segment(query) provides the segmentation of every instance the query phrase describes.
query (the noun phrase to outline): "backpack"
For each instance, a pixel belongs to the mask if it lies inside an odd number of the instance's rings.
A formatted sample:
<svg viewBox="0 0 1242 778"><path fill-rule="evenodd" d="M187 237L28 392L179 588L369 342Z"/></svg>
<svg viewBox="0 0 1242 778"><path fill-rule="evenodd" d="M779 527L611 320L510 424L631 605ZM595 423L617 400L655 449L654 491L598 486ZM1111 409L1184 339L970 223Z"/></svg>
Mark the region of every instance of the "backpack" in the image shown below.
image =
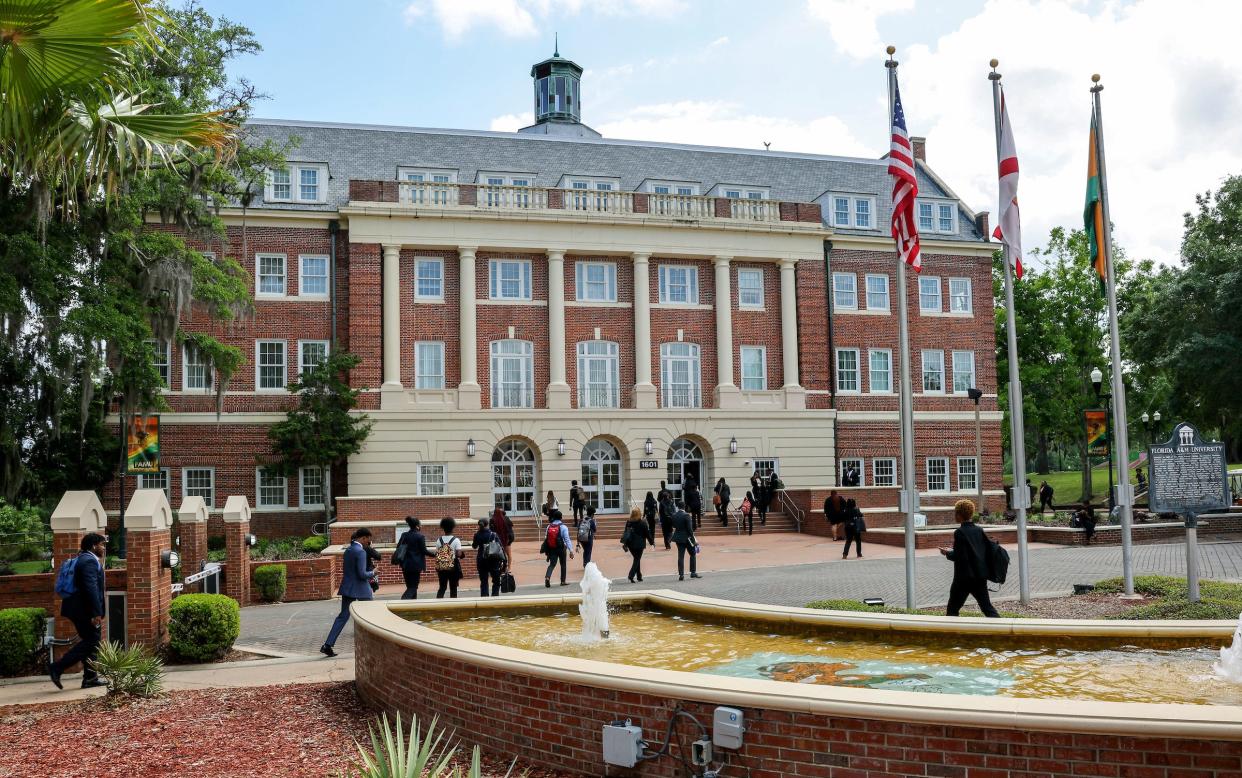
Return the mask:
<svg viewBox="0 0 1242 778"><path fill-rule="evenodd" d="M771 478L769 488L772 492L784 490L784 485L780 478L774 474Z"/></svg>
<svg viewBox="0 0 1242 778"><path fill-rule="evenodd" d="M435 556L435 567L438 572L446 572L455 570L457 561L455 552L452 546L451 540L447 542L441 536Z"/></svg>
<svg viewBox="0 0 1242 778"><path fill-rule="evenodd" d="M549 524L546 533L545 544L550 554L559 550L561 544L560 531L561 524Z"/></svg>
<svg viewBox="0 0 1242 778"><path fill-rule="evenodd" d="M987 580L1000 585L1005 583L1010 562L1010 555L997 541L989 540L987 550Z"/></svg>
<svg viewBox="0 0 1242 778"><path fill-rule="evenodd" d="M483 548L482 557L485 562L500 562L504 560L505 556L503 546L497 538L493 537L493 539L484 544Z"/></svg>
<svg viewBox="0 0 1242 778"><path fill-rule="evenodd" d="M72 596L76 593L76 587L74 574L78 557L75 556L64 561L58 572L55 583L55 592L61 599L66 599Z"/></svg>
<svg viewBox="0 0 1242 778"><path fill-rule="evenodd" d="M592 541L594 533L592 532L591 521L589 520L583 520L578 527L577 534L578 541L582 543L588 543Z"/></svg>

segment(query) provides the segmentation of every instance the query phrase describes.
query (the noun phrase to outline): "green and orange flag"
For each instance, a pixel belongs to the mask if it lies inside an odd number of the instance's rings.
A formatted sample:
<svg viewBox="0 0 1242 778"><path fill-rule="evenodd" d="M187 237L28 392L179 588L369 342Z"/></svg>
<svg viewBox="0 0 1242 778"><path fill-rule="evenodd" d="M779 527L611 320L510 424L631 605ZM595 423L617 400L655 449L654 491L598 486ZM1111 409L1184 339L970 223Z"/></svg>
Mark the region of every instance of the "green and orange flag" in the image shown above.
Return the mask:
<svg viewBox="0 0 1242 778"><path fill-rule="evenodd" d="M1100 281L1101 293L1106 293L1106 270L1105 231L1098 164L1099 154L1096 116L1093 110L1090 131L1088 165L1088 178L1086 192L1086 201L1084 209L1084 224L1089 245L1090 259Z"/></svg>

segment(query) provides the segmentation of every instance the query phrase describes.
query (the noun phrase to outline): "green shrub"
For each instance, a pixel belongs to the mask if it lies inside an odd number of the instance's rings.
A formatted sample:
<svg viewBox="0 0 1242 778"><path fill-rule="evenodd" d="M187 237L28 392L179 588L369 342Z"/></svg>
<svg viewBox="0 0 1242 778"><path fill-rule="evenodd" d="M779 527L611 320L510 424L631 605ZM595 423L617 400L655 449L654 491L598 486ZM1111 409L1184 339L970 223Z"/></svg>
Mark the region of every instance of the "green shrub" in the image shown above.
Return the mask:
<svg viewBox="0 0 1242 778"><path fill-rule="evenodd" d="M255 567L252 577L252 584L259 592L262 599L268 602L278 602L283 598L287 587L287 567L282 564L271 564Z"/></svg>
<svg viewBox="0 0 1242 778"><path fill-rule="evenodd" d="M226 561L226 557L227 555L225 550L221 549L222 550L209 550L207 554L207 561L212 562L221 563Z"/></svg>
<svg viewBox="0 0 1242 778"><path fill-rule="evenodd" d="M171 602L169 626L170 647L177 656L188 660L201 662L212 661L221 657L230 649L239 634L239 605L235 600L224 595L212 594L185 594L177 597Z"/></svg>
<svg viewBox="0 0 1242 778"><path fill-rule="evenodd" d="M1135 593L1150 597L1187 599L1188 595L1187 579L1177 577L1156 575L1146 575L1134 577L1134 587ZM1208 580L1202 580L1200 584L1201 597L1225 600L1242 600L1242 584ZM1098 593L1121 593L1124 589L1123 578L1110 578L1096 583L1094 591Z"/></svg>
<svg viewBox="0 0 1242 778"><path fill-rule="evenodd" d="M13 608L0 610L0 675L15 675L28 667L42 644L42 639L46 630L46 612L40 608Z"/></svg>
<svg viewBox="0 0 1242 778"><path fill-rule="evenodd" d="M371 742L370 752L358 743L362 763L354 765L353 774L361 778L404 778L408 776L424 776L428 778L478 778L482 777L480 750L477 746L472 750L471 765L467 772L453 765L458 748L453 742L452 734L438 729L435 718L423 735L417 717L411 717L408 738L402 727L401 717L399 712L394 722L390 722L385 713L380 720L368 726ZM511 764L505 778L514 772Z"/></svg>
<svg viewBox="0 0 1242 778"><path fill-rule="evenodd" d="M918 611L908 611L904 609L891 606L869 606L858 600L844 599L828 599L808 603L806 607L817 609L858 612L891 613L918 613Z"/></svg>
<svg viewBox="0 0 1242 778"><path fill-rule="evenodd" d="M303 558L303 539L299 537L285 537L273 539L259 539L250 550L250 559L257 561L278 561Z"/></svg>
<svg viewBox="0 0 1242 778"><path fill-rule="evenodd" d="M311 536L306 538L302 542L302 549L304 553L313 554L320 554L329 544L329 540L327 536Z"/></svg>
<svg viewBox="0 0 1242 778"><path fill-rule="evenodd" d="M1153 603L1133 608L1111 618L1125 620L1221 620L1236 621L1242 614L1242 600L1230 600L1210 598L1204 598L1199 602L1193 603L1183 598L1165 598Z"/></svg>
<svg viewBox="0 0 1242 778"><path fill-rule="evenodd" d="M16 571L13 564L6 560L0 560L0 576L10 576L16 574Z"/></svg>
<svg viewBox="0 0 1242 778"><path fill-rule="evenodd" d="M0 558L9 561L31 561L41 559L43 554L51 549L51 537L49 528L39 510L29 504L13 505L0 501Z"/></svg>
<svg viewBox="0 0 1242 778"><path fill-rule="evenodd" d="M95 658L91 663L98 675L108 683L108 693L148 698L159 695L163 688L163 662L141 645L134 645L123 649L119 643L109 641L102 643Z"/></svg>

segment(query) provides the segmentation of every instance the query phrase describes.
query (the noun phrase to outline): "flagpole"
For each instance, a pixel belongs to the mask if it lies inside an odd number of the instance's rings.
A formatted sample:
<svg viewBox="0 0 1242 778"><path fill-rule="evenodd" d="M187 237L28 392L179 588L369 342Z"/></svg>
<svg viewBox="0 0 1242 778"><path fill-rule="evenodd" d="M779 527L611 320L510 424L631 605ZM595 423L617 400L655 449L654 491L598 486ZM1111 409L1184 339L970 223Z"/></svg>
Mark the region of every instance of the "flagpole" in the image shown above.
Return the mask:
<svg viewBox="0 0 1242 778"><path fill-rule="evenodd" d="M1106 274L1106 290L1109 320L1113 423L1114 435L1110 444L1116 449L1119 474L1116 496L1116 504L1120 511L1124 589L1126 596L1134 595L1132 542L1131 538L1132 516L1132 492L1129 482L1129 461L1128 430L1121 358L1110 220L1100 93L1102 89L1099 74L1093 74L1092 79L1093 110L1095 114L1097 141L1095 150L1099 180Z"/></svg>
<svg viewBox="0 0 1242 778"><path fill-rule="evenodd" d="M906 265L898 252L897 259L897 284L900 362L899 374L900 382L900 416L902 447L902 489L900 493L900 508L905 514L905 556L906 608L912 610L916 607L915 596L915 534L914 517L918 510L919 502L915 479L915 471L912 386L909 341ZM891 136L893 123L897 61L892 58L896 47L890 46L886 49L889 56L885 63L888 73L888 130Z"/></svg>
<svg viewBox="0 0 1242 778"><path fill-rule="evenodd" d="M1027 528L1027 509L1030 505L1029 490L1026 486L1026 471L1023 403L1016 336L1013 287L1014 281L1008 242L1003 240L1001 248L1004 279L1009 379L1009 401L1013 474L1012 504L1017 513L1016 524L1018 547L1019 588L1021 603L1025 605L1030 603L1029 566ZM1001 74L996 71L998 60L991 59L992 70L988 77L992 84L995 132L998 167L1002 161L1002 131ZM998 215L1004 212L1007 203L999 202ZM976 476L982 477L981 462Z"/></svg>

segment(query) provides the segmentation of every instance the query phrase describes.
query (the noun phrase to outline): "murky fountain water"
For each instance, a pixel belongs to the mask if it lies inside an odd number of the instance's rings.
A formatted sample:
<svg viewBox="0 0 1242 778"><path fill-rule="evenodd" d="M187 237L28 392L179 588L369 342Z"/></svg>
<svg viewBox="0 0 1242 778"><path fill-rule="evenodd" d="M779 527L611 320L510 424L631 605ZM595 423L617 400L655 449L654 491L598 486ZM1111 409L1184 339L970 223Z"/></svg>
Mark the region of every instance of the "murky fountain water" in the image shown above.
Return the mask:
<svg viewBox="0 0 1242 778"><path fill-rule="evenodd" d="M583 596L579 609L582 621L582 640L590 642L597 641L609 637L610 631L608 608L608 594L611 582L601 572L595 563L591 562L586 565L580 585Z"/></svg>
<svg viewBox="0 0 1242 778"><path fill-rule="evenodd" d="M1242 614L1240 614L1238 626L1235 630L1231 646L1221 648L1219 660L1213 665L1213 669L1218 676L1232 682L1242 684Z"/></svg>

